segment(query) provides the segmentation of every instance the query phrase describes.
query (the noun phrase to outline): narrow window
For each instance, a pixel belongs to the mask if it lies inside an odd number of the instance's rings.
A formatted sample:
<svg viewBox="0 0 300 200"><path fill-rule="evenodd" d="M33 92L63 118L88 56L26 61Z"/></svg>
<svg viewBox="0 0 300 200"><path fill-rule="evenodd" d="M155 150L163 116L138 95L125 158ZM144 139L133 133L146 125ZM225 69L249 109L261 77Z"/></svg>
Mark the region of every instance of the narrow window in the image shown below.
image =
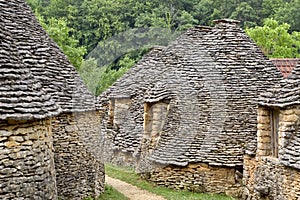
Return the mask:
<svg viewBox="0 0 300 200"><path fill-rule="evenodd" d="M115 101L114 99L110 99L109 104L109 113L108 126L111 127L113 126L114 120L114 113L115 105Z"/></svg>
<svg viewBox="0 0 300 200"><path fill-rule="evenodd" d="M157 137L162 129L163 129L164 124L168 111L169 100L164 100L162 101L161 101L153 103L146 103L144 109L144 128L145 134L150 136L153 137Z"/></svg>
<svg viewBox="0 0 300 200"><path fill-rule="evenodd" d="M271 148L272 156L277 158L278 156L278 137L279 119L279 111L275 109L271 109L270 112L270 117L271 135Z"/></svg>
<svg viewBox="0 0 300 200"><path fill-rule="evenodd" d="M131 104L131 99L129 98L115 98L110 100L109 115L109 125L119 128L120 125L124 123L128 116L127 117L129 109L129 108Z"/></svg>

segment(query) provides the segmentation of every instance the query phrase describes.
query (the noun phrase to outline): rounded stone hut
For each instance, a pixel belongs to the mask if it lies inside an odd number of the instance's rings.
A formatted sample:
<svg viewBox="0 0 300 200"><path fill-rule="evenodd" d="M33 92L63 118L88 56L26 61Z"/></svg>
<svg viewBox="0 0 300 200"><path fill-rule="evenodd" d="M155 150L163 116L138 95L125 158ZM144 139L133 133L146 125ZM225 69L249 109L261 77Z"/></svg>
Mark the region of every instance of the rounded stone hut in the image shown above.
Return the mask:
<svg viewBox="0 0 300 200"><path fill-rule="evenodd" d="M107 115L103 115L102 132L108 144L106 150L110 148L113 162L125 165L129 161L136 161L135 165L137 170L152 182L172 188L212 193L226 193L232 195L239 195L242 190L243 164L243 158L244 152L256 147L253 143L257 131L256 98L268 86L283 77L272 63L252 41L239 26L239 21L228 19L216 20L215 27L197 26L185 32L164 49L152 51L102 95L99 101L103 108L107 105Z"/></svg>
<svg viewBox="0 0 300 200"><path fill-rule="evenodd" d="M98 196L104 189L104 167L102 162L94 155L92 145L89 145L90 138L96 138L99 132L99 116L95 106L95 98L87 89L76 70L69 61L55 42L49 37L36 18L24 0L0 1L0 19L3 24L1 28L11 35L12 39L16 41L15 47L18 51L18 56L24 67L29 69L33 77L40 83L42 88L52 97L54 101L61 109L60 114L51 120L51 124L53 139L54 157L57 191L58 197L64 199L81 199L88 196Z"/></svg>
<svg viewBox="0 0 300 200"><path fill-rule="evenodd" d="M1 19L0 21L0 116L0 199L33 199L57 199L53 146L53 142L51 126L51 120L52 116L58 115L60 111L58 107L46 92L42 89L42 85L33 77L28 69L19 58L19 53L16 47L16 42L5 28Z"/></svg>

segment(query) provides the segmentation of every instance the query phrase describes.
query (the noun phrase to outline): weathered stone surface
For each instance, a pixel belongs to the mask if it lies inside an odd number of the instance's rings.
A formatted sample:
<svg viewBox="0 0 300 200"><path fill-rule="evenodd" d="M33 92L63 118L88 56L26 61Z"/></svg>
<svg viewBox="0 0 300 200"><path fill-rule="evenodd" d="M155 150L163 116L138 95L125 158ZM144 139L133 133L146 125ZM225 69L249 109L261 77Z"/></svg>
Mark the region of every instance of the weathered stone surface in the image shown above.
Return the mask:
<svg viewBox="0 0 300 200"><path fill-rule="evenodd" d="M33 119L31 118L39 119L49 117L58 114L60 110L58 107L46 92L42 88L41 84L34 78L27 67L22 61L18 47L18 40L14 37L15 35L11 32L9 27L12 27L5 20L1 20L0 23L1 28L0 33L1 42L0 47L0 105L0 120L15 119ZM0 19L6 19L6 14L13 15L12 13L3 11L7 9L6 5L0 2ZM2 132L2 134L8 136L9 132Z"/></svg>
<svg viewBox="0 0 300 200"><path fill-rule="evenodd" d="M149 174L147 176L143 175L144 177L158 185L163 185L170 188L175 189L180 189L189 190L197 192L216 193L224 193L229 194L237 197L241 195L242 187L242 176L241 172L237 169L232 168L214 167L208 165L204 163L192 163L185 167L180 167L171 165L163 168L159 168L155 170Z"/></svg>
<svg viewBox="0 0 300 200"><path fill-rule="evenodd" d="M0 111L3 109L26 114L26 118L35 113L40 114L40 118L47 113L51 113L49 109L50 105L43 103L43 100L49 98L49 96L41 97L42 92L41 88L43 88L61 108L64 112L94 110L95 98L87 89L79 75L58 46L47 34L38 21L24 0L14 0L10 1L0 0L1 18L2 19L1 30L9 34L14 41L17 51L19 60L25 68L21 69L24 71L29 70L32 76L38 81L39 85L34 83L34 80L28 77L31 84L25 85L19 84L15 86L14 90L2 87L0 87L0 91L5 89L7 95L11 95L11 97L18 98L22 97L23 101L15 105L5 103L1 106ZM11 79L15 79L21 71L16 68L8 70L2 72ZM21 92L35 87L35 89L25 95ZM36 104L30 104L34 100ZM40 107L44 107L43 111ZM6 48L13 48L8 46Z"/></svg>
<svg viewBox="0 0 300 200"><path fill-rule="evenodd" d="M54 155L56 174L57 189L59 198L68 199L81 199L88 196L97 197L104 189L104 168L103 164L99 159L96 154L99 149L92 149L97 147L93 140L95 140L95 136L99 134L99 114L95 111L91 111L89 112L62 114L56 117L52 124L53 130L53 136L54 140L53 144L54 148ZM97 139L98 144L101 145Z"/></svg>
<svg viewBox="0 0 300 200"><path fill-rule="evenodd" d="M57 199L55 172L52 140L52 136L49 118L44 120L33 120L24 122L21 124L16 120L14 125L0 125L1 132L11 133L14 136L6 137L0 136L1 139L0 144L5 144L7 148L0 151L0 199L50 199L48 200ZM40 137L37 139L33 140L26 136L32 133L32 131L38 133ZM31 144L27 149L23 147L24 144ZM20 132L19 127L22 129L22 133ZM35 144L35 149L31 146ZM39 152L34 150L39 148Z"/></svg>
<svg viewBox="0 0 300 200"><path fill-rule="evenodd" d="M255 200L266 199L271 199L294 200L299 199L300 195L300 173L299 169L283 166L278 160L269 158L257 158L245 157L245 170L244 174L243 183L245 186L243 199L248 199L250 198Z"/></svg>
<svg viewBox="0 0 300 200"><path fill-rule="evenodd" d="M300 109L299 105L295 105L282 108L280 108L279 116L278 139L278 158L272 155L271 147L272 149L271 136L271 129L268 131L261 129L266 125L271 125L269 124L261 124L264 120L258 120L258 128L257 151L255 157L245 155L244 162L244 174L243 181L245 186L243 199L251 198L254 199L300 199L300 165L299 152L300 148L299 129L299 115L295 114ZM272 109L265 106L259 106L258 112L259 114L261 110ZM264 116L258 115L258 119Z"/></svg>
<svg viewBox="0 0 300 200"><path fill-rule="evenodd" d="M56 168L56 172L59 176L58 180L59 192L66 191L64 195L76 198L81 198L89 195L94 196L102 192L104 188L104 169L102 164L91 156L91 152L84 149L86 145L78 138L94 128L85 129L93 120L99 123L98 114L90 116L85 125L75 120L72 112L95 111L95 98L87 89L77 72L57 45L45 32L24 0L14 0L8 1L0 0L0 106L0 150L4 149L0 155L0 199L57 199L55 174L53 162L52 127L54 136L61 133L65 141L59 142L66 152L59 153L63 158L60 168ZM62 121L62 124L51 123L47 118L59 115L63 112L72 114ZM65 183L61 184L61 174L69 174L68 178L64 179ZM43 125L37 127L35 122L43 121ZM72 169L78 171L77 175L69 173ZM61 127L61 132L56 132L56 127ZM70 121L66 125L64 121ZM92 127L98 127L95 123ZM91 133L95 136L95 130Z"/></svg>
<svg viewBox="0 0 300 200"><path fill-rule="evenodd" d="M280 73L272 63L264 56L259 48L254 44L234 21L220 20L215 27L204 27L198 26L187 31L165 48L155 48L99 98L99 104L102 110L101 132L104 136L107 147L107 161L113 162L118 159L121 152L132 157L132 161L138 161L137 171L147 174L158 168L163 168L168 166L186 166L190 163L205 163L209 166L224 168L240 168L243 164L243 155L245 151L255 155L256 147L257 121L256 104L258 95L265 90L266 86L271 84L282 77ZM117 128L110 126L108 114L110 110L109 99L116 99L121 97L131 98L131 103L126 114L126 121ZM151 135L151 130L144 129L151 127L147 121L153 117L144 111L150 111L149 104L156 105L163 101L169 101L165 114L165 119L156 122L155 129L162 125L158 134ZM159 172L160 176L154 176L161 184L165 183L160 179L168 179ZM269 123L269 119L263 111L260 115L265 116L264 123ZM125 158L118 162L124 165ZM209 187L209 182L205 182L205 187ZM222 191L222 183L217 189ZM170 171L175 174L175 167ZM157 113L153 116L163 116ZM184 183L190 185L190 180ZM267 127L262 130L268 131ZM130 165L135 166L135 162Z"/></svg>

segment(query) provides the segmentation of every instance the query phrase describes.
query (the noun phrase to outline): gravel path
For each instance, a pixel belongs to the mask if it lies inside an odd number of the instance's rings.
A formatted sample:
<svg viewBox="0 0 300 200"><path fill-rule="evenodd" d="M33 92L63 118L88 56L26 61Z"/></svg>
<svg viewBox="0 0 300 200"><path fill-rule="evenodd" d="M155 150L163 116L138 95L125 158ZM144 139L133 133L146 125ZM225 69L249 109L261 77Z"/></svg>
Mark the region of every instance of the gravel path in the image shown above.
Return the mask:
<svg viewBox="0 0 300 200"><path fill-rule="evenodd" d="M105 181L106 183L125 195L126 196L131 200L166 200L166 199L162 197L144 190L137 188L137 187L122 181L109 177L106 174L105 179Z"/></svg>

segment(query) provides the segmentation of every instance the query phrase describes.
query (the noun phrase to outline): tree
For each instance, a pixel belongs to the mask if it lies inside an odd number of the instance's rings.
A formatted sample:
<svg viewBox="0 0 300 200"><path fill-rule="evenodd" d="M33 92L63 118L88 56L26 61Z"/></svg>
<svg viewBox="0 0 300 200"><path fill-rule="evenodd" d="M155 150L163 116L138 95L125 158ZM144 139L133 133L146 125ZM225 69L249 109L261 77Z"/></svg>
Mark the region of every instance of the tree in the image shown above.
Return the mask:
<svg viewBox="0 0 300 200"><path fill-rule="evenodd" d="M96 94L97 96L100 94L122 76L136 63L138 59L134 59L129 56L129 54L125 54L123 58L121 58L114 64L112 64L104 68L105 70L101 75L99 81L98 86L96 90Z"/></svg>
<svg viewBox="0 0 300 200"><path fill-rule="evenodd" d="M236 19L240 21L244 27L253 27L256 25L257 25L258 18L256 10L252 8L252 6L246 2L241 2L237 8L236 8L234 12L233 11L230 18Z"/></svg>
<svg viewBox="0 0 300 200"><path fill-rule="evenodd" d="M42 16L37 13L36 14L40 23L49 35L58 45L62 50L76 69L79 69L81 65L83 60L83 56L86 52L86 48L82 46L78 47L79 41L77 40L70 34L73 30L67 26L67 22L63 19L59 19L51 18L46 21Z"/></svg>
<svg viewBox="0 0 300 200"><path fill-rule="evenodd" d="M88 88L90 92L92 92L95 96L100 94L101 93L97 93L97 89L99 86L99 80L101 80L101 77L103 73L104 75L106 68L104 67L98 67L97 62L95 59L88 59L83 61L82 65L78 71L81 77L84 81ZM101 90L100 92L102 92ZM101 84L102 86L102 83Z"/></svg>
<svg viewBox="0 0 300 200"><path fill-rule="evenodd" d="M98 94L105 89L142 57L144 52L143 48L149 48L154 45L165 45L179 33L197 24L214 26L213 20L223 18L231 18L240 20L243 28L248 27L247 32L269 57L299 57L299 37L300 25L300 0L192 0L93 0L27 0L28 4L39 14L39 19L50 36L56 41L75 67L79 70L88 86L94 94ZM269 19L263 20L273 16L276 21ZM88 60L83 62L83 57Z"/></svg>
<svg viewBox="0 0 300 200"><path fill-rule="evenodd" d="M267 56L271 58L299 58L300 56L299 51L300 53L300 33L298 32L289 33L290 25L286 23L280 24L274 19L266 19L263 27L258 27L246 29L246 33L251 37Z"/></svg>
<svg viewBox="0 0 300 200"><path fill-rule="evenodd" d="M283 23L285 22L291 25L290 31L300 31L300 11L299 13L300 7L300 0L293 0L289 2L287 2L281 7L278 10L274 15L274 19L275 19L281 23Z"/></svg>

